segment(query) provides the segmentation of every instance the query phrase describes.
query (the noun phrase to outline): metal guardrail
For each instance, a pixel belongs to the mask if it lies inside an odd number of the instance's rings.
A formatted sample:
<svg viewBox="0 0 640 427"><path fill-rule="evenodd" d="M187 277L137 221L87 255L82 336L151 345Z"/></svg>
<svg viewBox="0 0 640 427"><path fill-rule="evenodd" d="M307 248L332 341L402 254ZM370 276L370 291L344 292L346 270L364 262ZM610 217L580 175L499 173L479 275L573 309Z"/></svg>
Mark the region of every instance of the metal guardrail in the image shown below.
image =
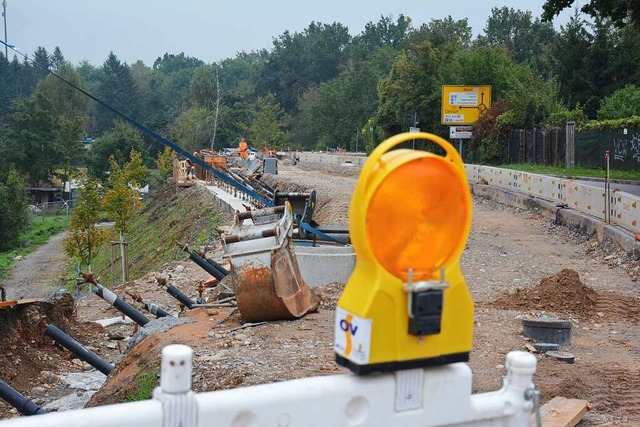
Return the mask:
<svg viewBox="0 0 640 427"><path fill-rule="evenodd" d="M523 193L555 203L560 206L564 206L592 216L606 222L606 212L605 203L607 195L605 189L577 182L573 180L519 171L486 166L466 164L467 179L472 182L477 182L484 180L490 185L505 189ZM640 234L640 197L620 191L615 190L610 193L610 223L621 227L635 234Z"/></svg>

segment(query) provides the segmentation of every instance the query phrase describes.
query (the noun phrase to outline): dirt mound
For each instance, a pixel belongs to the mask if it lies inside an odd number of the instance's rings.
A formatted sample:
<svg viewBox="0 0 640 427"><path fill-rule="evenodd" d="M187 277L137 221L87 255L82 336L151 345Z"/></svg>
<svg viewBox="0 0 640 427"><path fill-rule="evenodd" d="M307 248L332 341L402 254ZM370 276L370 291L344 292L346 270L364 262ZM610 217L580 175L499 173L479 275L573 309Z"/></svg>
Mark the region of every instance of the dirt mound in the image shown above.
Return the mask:
<svg viewBox="0 0 640 427"><path fill-rule="evenodd" d="M640 402L640 398L636 392L640 386L640 372L637 368L614 366L604 366L600 363L582 362L581 372L588 372L588 375L574 375L567 378L566 374L567 368L565 364L560 364L550 358L544 358L539 362L536 378L545 378L540 388L543 400L546 401L555 396L561 396L569 398L586 399L592 403L595 411L614 413L623 418L634 417Z"/></svg>
<svg viewBox="0 0 640 427"><path fill-rule="evenodd" d="M83 343L88 344L87 337L99 336L103 328L96 324L76 322L75 316L75 305L72 297L67 294L55 300L30 303L0 310L0 342L2 342L2 352L0 352L0 370L3 379L19 391L25 392L37 383L37 379L41 372L46 370L55 371L59 365L55 362L61 358L74 358L71 354L55 346L52 340L44 336L40 326L43 319L70 334Z"/></svg>
<svg viewBox="0 0 640 427"><path fill-rule="evenodd" d="M594 318L596 316L612 321L624 320L633 322L640 321L640 301L636 298L613 292L599 292L581 282L579 274L571 269L564 269L555 275L542 279L540 283L532 288L518 289L513 293L509 293L487 304L488 306L501 309L528 309L548 311L566 315L572 315L584 319Z"/></svg>

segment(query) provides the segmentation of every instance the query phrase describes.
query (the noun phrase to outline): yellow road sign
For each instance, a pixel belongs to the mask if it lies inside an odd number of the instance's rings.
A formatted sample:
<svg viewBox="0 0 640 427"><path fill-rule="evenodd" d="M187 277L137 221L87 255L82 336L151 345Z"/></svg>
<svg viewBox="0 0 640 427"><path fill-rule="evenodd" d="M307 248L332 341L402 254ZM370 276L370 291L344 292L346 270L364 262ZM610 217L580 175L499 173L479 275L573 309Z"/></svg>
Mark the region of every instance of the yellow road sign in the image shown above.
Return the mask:
<svg viewBox="0 0 640 427"><path fill-rule="evenodd" d="M470 125L476 122L481 114L489 108L491 104L491 86L474 86L452 85L442 85L442 104L441 123L445 125Z"/></svg>

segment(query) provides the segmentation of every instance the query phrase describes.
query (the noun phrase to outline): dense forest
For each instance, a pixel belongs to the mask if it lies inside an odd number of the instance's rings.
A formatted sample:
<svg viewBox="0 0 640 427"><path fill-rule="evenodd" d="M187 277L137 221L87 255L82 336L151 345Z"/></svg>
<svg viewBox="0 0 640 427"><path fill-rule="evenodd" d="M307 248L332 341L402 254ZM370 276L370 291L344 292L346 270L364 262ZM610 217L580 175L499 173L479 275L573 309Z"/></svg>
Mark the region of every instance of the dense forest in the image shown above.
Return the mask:
<svg viewBox="0 0 640 427"><path fill-rule="evenodd" d="M311 23L301 32L285 32L274 39L271 49L245 53L210 64L184 54L165 54L149 66L141 61L127 65L113 51L100 66L85 61L75 66L66 61L60 47L49 53L40 46L28 60L14 56L10 60L0 53L0 168L7 170L11 163L31 186L48 180L55 175L68 175L78 166L86 166L93 177L104 178L112 154L121 166L134 148L150 166L164 148L116 119L115 115L44 71L51 70L190 151L198 148L235 146L242 136L255 148L327 149L370 150L387 136L408 130L415 112L420 119L418 126L426 131L446 136L448 128L440 124L441 85L492 85L493 107L480 119L469 152L478 162L499 163L506 132L513 128L562 125L567 121L618 119L640 114L640 32L631 25L622 25L613 17L597 15L587 21L579 12L559 30L529 12L506 7L494 8L479 36L474 38L466 19L441 18L416 26L408 16L384 17L369 23L354 37L342 23ZM87 155L81 141L85 135L96 139Z"/></svg>

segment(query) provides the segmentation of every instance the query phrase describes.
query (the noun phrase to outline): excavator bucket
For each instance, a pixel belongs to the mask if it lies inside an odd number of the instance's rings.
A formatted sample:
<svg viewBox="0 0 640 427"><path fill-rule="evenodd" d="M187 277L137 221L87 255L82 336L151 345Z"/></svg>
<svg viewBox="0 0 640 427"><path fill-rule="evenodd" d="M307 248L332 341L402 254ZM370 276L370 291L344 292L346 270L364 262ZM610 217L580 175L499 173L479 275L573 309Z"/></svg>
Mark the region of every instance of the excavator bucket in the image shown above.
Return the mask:
<svg viewBox="0 0 640 427"><path fill-rule="evenodd" d="M222 237L225 256L229 258L231 265L230 276L240 312L245 320L249 322L298 318L317 309L320 300L309 288L302 278L292 245L292 237L294 222L293 212L290 203L284 205L245 212L236 212L234 224L229 233Z"/></svg>

